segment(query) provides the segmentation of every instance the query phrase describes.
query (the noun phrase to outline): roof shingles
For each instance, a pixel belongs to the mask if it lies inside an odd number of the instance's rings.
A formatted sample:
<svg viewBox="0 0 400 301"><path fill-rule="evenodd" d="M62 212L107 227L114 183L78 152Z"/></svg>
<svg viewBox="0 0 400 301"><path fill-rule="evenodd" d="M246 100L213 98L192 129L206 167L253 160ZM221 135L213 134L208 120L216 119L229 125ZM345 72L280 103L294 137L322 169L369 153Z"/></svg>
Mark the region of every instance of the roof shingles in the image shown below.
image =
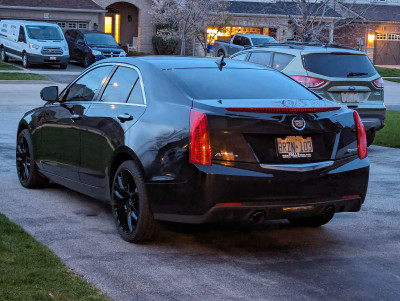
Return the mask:
<svg viewBox="0 0 400 301"><path fill-rule="evenodd" d="M61 0L34 0L36 1L28 0L0 0L0 6L8 6L31 7L39 7L52 8L69 9L92 10L101 10L104 9L91 0L67 0L69 1Z"/></svg>

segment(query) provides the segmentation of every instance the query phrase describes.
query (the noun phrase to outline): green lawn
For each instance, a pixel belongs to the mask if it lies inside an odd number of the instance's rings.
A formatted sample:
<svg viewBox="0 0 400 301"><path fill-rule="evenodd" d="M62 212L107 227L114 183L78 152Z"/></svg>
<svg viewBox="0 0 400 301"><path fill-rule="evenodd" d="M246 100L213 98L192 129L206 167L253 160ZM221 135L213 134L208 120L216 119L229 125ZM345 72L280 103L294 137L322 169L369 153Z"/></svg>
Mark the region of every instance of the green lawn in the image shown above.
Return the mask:
<svg viewBox="0 0 400 301"><path fill-rule="evenodd" d="M376 137L373 144L378 145L392 147L400 148L400 112L396 111L392 111L388 110L386 117L386 124L384 128L376 133Z"/></svg>
<svg viewBox="0 0 400 301"><path fill-rule="evenodd" d="M400 78L384 78L384 80L395 82L400 83Z"/></svg>
<svg viewBox="0 0 400 301"><path fill-rule="evenodd" d="M381 67L375 67L378 72L381 76L382 77L400 77L400 69L389 68Z"/></svg>
<svg viewBox="0 0 400 301"><path fill-rule="evenodd" d="M0 72L0 80L42 80L47 81L49 80L46 76L38 74L31 73L27 73L7 72Z"/></svg>
<svg viewBox="0 0 400 301"><path fill-rule="evenodd" d="M6 63L2 62L0 62L0 70L22 70L22 68Z"/></svg>
<svg viewBox="0 0 400 301"><path fill-rule="evenodd" d="M69 271L59 258L46 247L41 244L28 234L20 227L8 220L4 215L0 214L0 300L3 301L40 301L60 300L65 301L83 300L88 301L110 301L107 297L101 294L92 286L80 277Z"/></svg>

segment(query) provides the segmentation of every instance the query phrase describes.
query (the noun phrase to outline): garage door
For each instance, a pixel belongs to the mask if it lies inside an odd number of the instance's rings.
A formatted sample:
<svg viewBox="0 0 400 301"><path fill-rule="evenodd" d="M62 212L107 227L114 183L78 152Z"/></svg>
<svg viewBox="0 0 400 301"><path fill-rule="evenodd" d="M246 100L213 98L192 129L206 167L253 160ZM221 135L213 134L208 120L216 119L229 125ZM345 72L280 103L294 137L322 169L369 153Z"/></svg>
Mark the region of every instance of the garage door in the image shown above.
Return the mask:
<svg viewBox="0 0 400 301"><path fill-rule="evenodd" d="M400 34L394 33L388 34L376 34L377 39L375 40L373 61L375 65L400 65Z"/></svg>

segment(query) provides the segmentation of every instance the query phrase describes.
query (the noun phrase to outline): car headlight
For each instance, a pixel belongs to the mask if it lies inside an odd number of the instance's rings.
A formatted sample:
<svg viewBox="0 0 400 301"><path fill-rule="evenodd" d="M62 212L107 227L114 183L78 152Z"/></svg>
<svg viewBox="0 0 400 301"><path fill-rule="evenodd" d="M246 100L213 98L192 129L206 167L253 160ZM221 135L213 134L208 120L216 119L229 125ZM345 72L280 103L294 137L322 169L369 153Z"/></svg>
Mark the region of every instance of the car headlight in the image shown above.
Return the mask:
<svg viewBox="0 0 400 301"><path fill-rule="evenodd" d="M125 51L121 51L123 52L120 52L119 56L121 57L125 57L126 56L126 52Z"/></svg>
<svg viewBox="0 0 400 301"><path fill-rule="evenodd" d="M102 52L97 50L92 50L92 54L96 56L97 55L102 55Z"/></svg>
<svg viewBox="0 0 400 301"><path fill-rule="evenodd" d="M40 46L35 44L31 44L30 42L29 47L30 49L39 50L40 48Z"/></svg>

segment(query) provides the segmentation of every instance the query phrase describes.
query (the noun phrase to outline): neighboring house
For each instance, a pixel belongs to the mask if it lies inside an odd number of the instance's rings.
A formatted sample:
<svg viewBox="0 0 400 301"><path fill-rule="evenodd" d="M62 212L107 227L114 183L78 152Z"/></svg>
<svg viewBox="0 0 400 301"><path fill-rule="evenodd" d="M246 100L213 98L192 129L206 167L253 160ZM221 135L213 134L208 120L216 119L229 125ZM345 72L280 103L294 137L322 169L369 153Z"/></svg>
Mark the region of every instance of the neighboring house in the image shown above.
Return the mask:
<svg viewBox="0 0 400 301"><path fill-rule="evenodd" d="M65 30L75 28L104 31L113 35L117 41L124 46L137 43L138 51L153 53L151 40L156 31L149 13L153 0L127 0L123 1L105 0L0 0L0 19L6 18L45 21L57 23ZM324 13L324 20L331 21L341 17L342 12L350 9L352 15L356 17L356 21L352 27L334 31L328 33L334 41L366 51L375 64L400 64L400 0L344 0L339 3L345 3L341 7L333 6ZM228 0L228 11L231 16L231 24L218 34L228 37L238 33L255 33L269 35L281 42L295 38L295 34L287 16L276 8L276 0ZM299 14L295 2L287 0L288 9L292 15ZM216 28L207 28L210 43L215 39ZM330 0L334 3L338 3L338 0Z"/></svg>

